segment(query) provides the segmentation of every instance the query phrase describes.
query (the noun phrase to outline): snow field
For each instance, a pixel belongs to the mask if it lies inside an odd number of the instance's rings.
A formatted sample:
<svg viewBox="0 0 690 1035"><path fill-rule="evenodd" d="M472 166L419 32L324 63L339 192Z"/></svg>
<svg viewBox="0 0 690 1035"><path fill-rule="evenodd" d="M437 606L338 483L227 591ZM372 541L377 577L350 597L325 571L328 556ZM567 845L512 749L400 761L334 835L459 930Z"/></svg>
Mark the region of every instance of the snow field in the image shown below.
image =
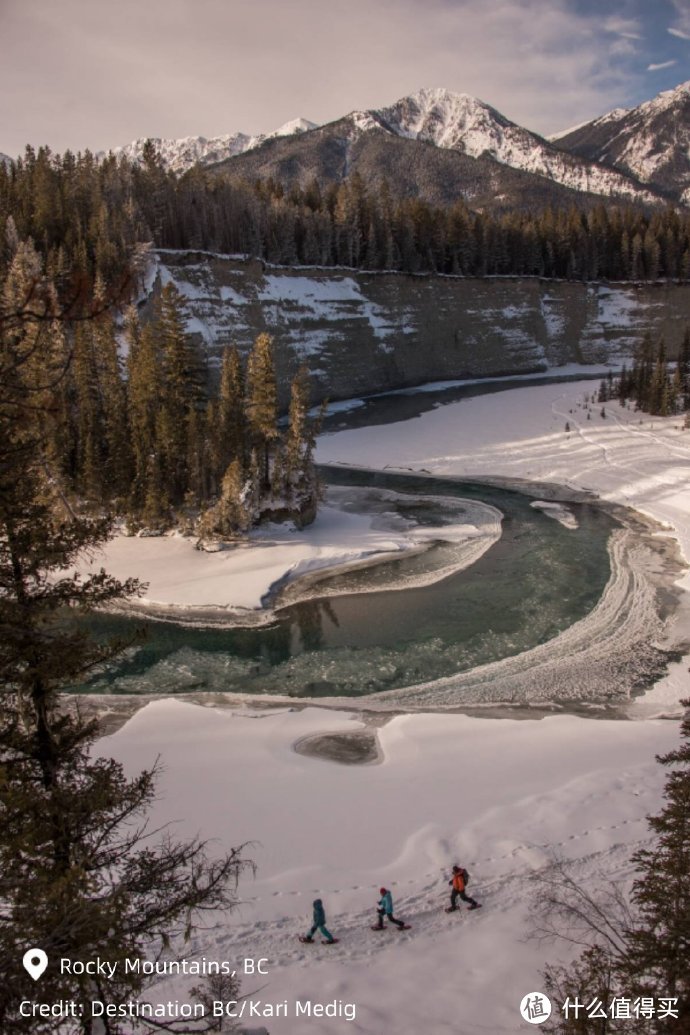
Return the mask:
<svg viewBox="0 0 690 1035"><path fill-rule="evenodd" d="M225 847L252 839L249 853L259 865L256 881L243 880L239 910L199 936L191 954L209 959L269 958L271 971L261 995L267 1002L306 996L318 1001L344 1000L358 1004L356 1021L311 1019L308 1030L319 1035L439 1032L521 1031L517 1007L523 994L540 986L540 969L555 947L526 941L536 891L531 879L555 851L576 861L582 880L595 881L601 869L623 881L629 875L628 854L646 835L645 814L657 806L663 775L652 756L678 742L675 724L656 721L635 723L593 722L568 715L537 721L475 719L460 715L399 715L378 730L383 759L379 765L345 766L296 754L290 747L298 738L325 731L346 731L362 725L360 719L315 708L258 713L204 708L165 699L145 706L120 732L101 742L102 750L121 759L132 774L161 753L167 761L152 821L174 822L176 833L212 835ZM445 915L450 865L457 860L471 872L470 891L485 905L481 913ZM323 897L329 927L341 942L334 949L300 945L296 936L308 929L314 897ZM397 915L412 923L411 931L369 931L380 884L392 887ZM271 1035L304 1031L303 1022L288 1018L267 1023ZM183 996L184 986L165 982L156 990L161 999Z"/></svg>
<svg viewBox="0 0 690 1035"><path fill-rule="evenodd" d="M273 611L261 610L270 592L312 572L364 562L371 563L442 540L451 546L445 566L429 571L420 584L429 584L476 561L500 536L501 513L489 505L475 502L432 497L417 498L436 502L448 514L448 524L425 528L401 517L394 510L397 494L357 489L331 487L314 523L303 530L296 530L291 523L266 525L252 531L249 539L211 553L196 549L196 539L175 533L159 537L119 535L85 558L79 569L85 573L103 567L117 578L126 579L133 570L146 585L145 593L133 603L136 608L173 609L179 619L192 618L200 611L225 612L228 623L251 624L272 619Z"/></svg>
<svg viewBox="0 0 690 1035"><path fill-rule="evenodd" d="M555 851L573 863L575 873L593 893L608 878L623 884L631 879L630 854L649 838L644 816L659 809L664 773L653 757L678 744L677 723L649 717L678 710L678 698L690 692L687 657L649 693L630 706L633 722L596 721L565 715L531 721L446 714L396 715L378 728L381 764L347 766L295 753L291 746L304 736L357 729L365 718L321 709L225 710L168 700L151 702L99 747L135 772L161 754L166 765L152 818L154 825L175 820L178 833L200 833L228 846L250 839L258 871L256 881L243 880L239 910L200 935L192 953L214 959L268 956L271 971L259 996L268 1003L297 998L357 1003L357 1019L267 1020L270 1035L338 1035L351 1031L367 1035L499 1035L529 1030L517 1011L523 994L540 989L543 964L569 956L566 947L528 940L537 891L532 878ZM651 419L607 402L605 419L596 403L588 411L584 401L596 387L587 383L531 386L440 407L408 422L323 436L319 444L320 461L422 469L438 474L519 478L589 490L606 499L637 508L666 524L687 558L690 551L690 433L680 430L680 418ZM471 872L470 892L485 905L479 913L444 914L450 865L458 861ZM380 883L392 887L397 914L414 925L407 933L369 931ZM341 942L333 948L300 945L295 936L308 928L314 897L323 897L329 926ZM163 982L156 990L162 1001L184 988ZM246 978L245 993L258 987ZM688 589L687 572L678 584Z"/></svg>

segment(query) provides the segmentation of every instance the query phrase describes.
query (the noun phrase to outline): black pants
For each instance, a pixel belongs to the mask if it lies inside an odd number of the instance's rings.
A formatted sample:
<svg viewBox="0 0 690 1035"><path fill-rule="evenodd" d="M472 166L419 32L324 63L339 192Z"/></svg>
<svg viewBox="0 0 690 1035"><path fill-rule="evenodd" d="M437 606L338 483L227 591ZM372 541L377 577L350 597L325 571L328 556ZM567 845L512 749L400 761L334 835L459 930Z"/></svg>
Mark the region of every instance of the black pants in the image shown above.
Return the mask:
<svg viewBox="0 0 690 1035"><path fill-rule="evenodd" d="M383 920L385 915L389 921L394 924L401 928L404 927L404 922L401 921L395 918L391 912L386 914L384 910L379 908L377 911L379 920L379 926L383 927Z"/></svg>
<svg viewBox="0 0 690 1035"><path fill-rule="evenodd" d="M451 909L457 909L457 899L458 897L463 901L468 903L476 907L477 903L472 897L468 896L464 890L460 892L454 888L451 892Z"/></svg>

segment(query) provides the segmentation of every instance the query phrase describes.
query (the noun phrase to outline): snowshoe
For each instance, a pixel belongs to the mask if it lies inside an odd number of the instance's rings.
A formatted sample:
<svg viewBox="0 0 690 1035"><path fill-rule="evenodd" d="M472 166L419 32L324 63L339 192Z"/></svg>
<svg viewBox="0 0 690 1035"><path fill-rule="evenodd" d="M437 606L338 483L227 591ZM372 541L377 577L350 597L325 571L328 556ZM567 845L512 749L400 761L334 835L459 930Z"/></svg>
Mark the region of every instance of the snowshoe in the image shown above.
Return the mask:
<svg viewBox="0 0 690 1035"><path fill-rule="evenodd" d="M451 913L455 911L459 911L457 906L449 906L444 908L446 913Z"/></svg>
<svg viewBox="0 0 690 1035"><path fill-rule="evenodd" d="M322 944L327 945L331 945L335 944L339 942L339 938L334 938L329 941L330 940L322 940Z"/></svg>
<svg viewBox="0 0 690 1035"><path fill-rule="evenodd" d="M314 943L314 939L310 937L300 935L298 940L302 943L307 944L312 944Z"/></svg>
<svg viewBox="0 0 690 1035"><path fill-rule="evenodd" d="M402 926L397 928L399 931L407 930L411 929L411 925L404 923Z"/></svg>
<svg viewBox="0 0 690 1035"><path fill-rule="evenodd" d="M482 903L476 903L468 907L468 911L472 911L478 909L482 907Z"/></svg>
<svg viewBox="0 0 690 1035"><path fill-rule="evenodd" d="M386 929L386 925L373 925L370 930L377 931L382 931Z"/></svg>

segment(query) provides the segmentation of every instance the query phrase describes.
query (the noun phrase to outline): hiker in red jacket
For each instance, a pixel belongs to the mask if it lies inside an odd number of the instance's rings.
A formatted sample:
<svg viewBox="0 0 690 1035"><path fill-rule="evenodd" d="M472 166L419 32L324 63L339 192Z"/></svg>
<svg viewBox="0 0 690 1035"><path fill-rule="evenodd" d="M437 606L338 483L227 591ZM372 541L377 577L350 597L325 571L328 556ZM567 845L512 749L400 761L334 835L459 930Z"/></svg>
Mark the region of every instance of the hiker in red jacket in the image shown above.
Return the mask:
<svg viewBox="0 0 690 1035"><path fill-rule="evenodd" d="M458 897L465 902L469 903L469 909L476 909L480 907L480 903L466 893L466 888L469 877L467 871L458 865L454 865L452 869L453 876L448 883L452 886L450 908L446 911L454 911L458 909L457 902Z"/></svg>

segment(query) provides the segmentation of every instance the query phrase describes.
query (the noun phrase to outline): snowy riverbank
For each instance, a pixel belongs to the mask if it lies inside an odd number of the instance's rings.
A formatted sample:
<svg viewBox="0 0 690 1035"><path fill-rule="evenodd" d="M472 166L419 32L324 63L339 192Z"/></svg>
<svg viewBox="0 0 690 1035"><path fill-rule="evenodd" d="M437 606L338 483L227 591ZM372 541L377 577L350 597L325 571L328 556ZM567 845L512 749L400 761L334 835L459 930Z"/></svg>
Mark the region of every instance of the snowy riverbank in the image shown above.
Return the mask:
<svg viewBox="0 0 690 1035"><path fill-rule="evenodd" d="M574 382L565 384L533 385L496 394L474 397L424 413L418 418L388 426L348 430L320 438L318 449L319 462L349 464L354 456L358 465L428 471L432 474L522 480L568 487L575 491L586 491L608 501L633 508L663 524L670 538L677 541L686 563L690 557L690 431L683 430L681 417L653 418L610 402L603 407L588 400L598 387L590 382ZM689 655L670 667L669 674L633 706L634 714L678 713L678 698L690 695ZM676 584L685 597L676 622L675 640L690 645L690 626L687 598L690 587L690 573L686 571Z"/></svg>
<svg viewBox="0 0 690 1035"><path fill-rule="evenodd" d="M240 909L198 938L191 955L232 960L267 956L269 972L257 998L267 1004L303 999L356 1004L356 1019L310 1019L310 1035L417 1035L422 1031L440 1035L513 1035L529 1029L518 1013L521 996L540 989L543 964L569 955L565 946L528 941L537 890L531 879L556 853L573 862L575 875L593 894L606 877L624 887L631 877L630 854L649 837L644 817L659 808L663 774L653 757L678 743L677 723L649 716L679 712L678 699L690 694L687 657L653 690L630 707L633 722L597 721L566 714L533 721L445 714L370 716L312 708L225 708L220 697L199 698L207 707L171 700L150 702L99 746L134 772L162 755L164 767L152 822L178 821L177 830L217 839L226 846L252 839L258 877L242 882ZM666 524L688 558L690 552L690 433L681 431L679 419L651 420L607 403L605 418L582 404L594 387L590 383L532 387L463 401L396 425L343 432L320 439L319 460L421 469L449 475L495 476L570 486L637 509ZM379 740L374 764L346 765L293 750L319 734L354 734L366 727ZM471 891L485 906L479 914L443 913L451 863L465 864L472 876ZM398 913L413 925L408 933L369 931L380 884L392 887ZM313 897L324 899L330 927L341 940L337 947L301 946L296 937L308 927ZM306 1022L290 1016L263 1020L271 1035L304 1035ZM185 983L161 984L155 996L184 998ZM247 977L245 993L261 983Z"/></svg>
<svg viewBox="0 0 690 1035"><path fill-rule="evenodd" d="M196 549L196 540L175 533L159 537L135 537L119 535L91 555L81 569L85 572L102 567L122 581L133 574L147 585L141 597L126 606L126 611L193 624L255 625L273 620L273 606L311 594L314 573L365 565L374 566L394 556L422 551L438 540L450 545L442 563L431 567L426 576L426 585L471 564L499 538L501 516L493 507L475 501L419 498L422 502L435 504L442 512L443 523L425 527L396 513L396 495L382 491L331 487L313 525L299 531L292 524L264 526L253 531L248 539L212 553ZM405 583L388 582L384 588L404 588Z"/></svg>

